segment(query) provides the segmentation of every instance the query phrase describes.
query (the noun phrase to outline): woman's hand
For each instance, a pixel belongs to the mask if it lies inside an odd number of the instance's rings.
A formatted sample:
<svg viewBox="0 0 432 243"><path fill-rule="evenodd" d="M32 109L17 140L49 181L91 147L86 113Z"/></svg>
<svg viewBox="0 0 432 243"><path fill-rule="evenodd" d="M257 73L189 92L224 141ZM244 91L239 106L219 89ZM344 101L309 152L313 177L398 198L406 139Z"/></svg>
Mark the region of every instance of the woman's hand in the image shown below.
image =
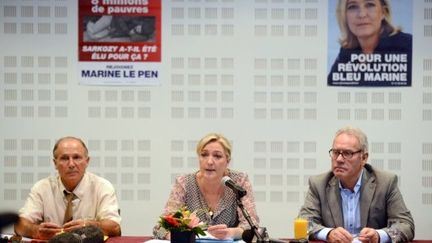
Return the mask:
<svg viewBox="0 0 432 243"><path fill-rule="evenodd" d="M225 239L229 238L233 236L231 232L230 228L226 227L228 226L224 224L220 224L216 225L212 225L208 227L207 231L213 236L218 239Z"/></svg>

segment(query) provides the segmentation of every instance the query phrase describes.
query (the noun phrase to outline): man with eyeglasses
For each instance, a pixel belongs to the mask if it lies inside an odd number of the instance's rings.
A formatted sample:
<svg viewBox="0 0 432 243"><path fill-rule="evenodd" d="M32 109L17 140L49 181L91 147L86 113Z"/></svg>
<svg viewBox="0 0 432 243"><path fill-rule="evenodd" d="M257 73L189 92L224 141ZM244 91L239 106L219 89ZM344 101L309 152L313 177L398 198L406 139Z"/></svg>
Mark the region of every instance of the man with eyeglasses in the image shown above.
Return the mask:
<svg viewBox="0 0 432 243"><path fill-rule="evenodd" d="M17 235L38 239L46 240L62 232L69 232L87 226L92 225L98 227L108 236L117 236L121 235L119 208L115 190L112 184L107 180L92 173L86 171L89 164L90 159L86 145L81 139L73 137L63 137L58 140L55 145L53 151L53 159L54 165L58 172L58 175L48 177L37 182L32 188L24 206L19 212L20 218L19 222L15 226L15 231Z"/></svg>
<svg viewBox="0 0 432 243"><path fill-rule="evenodd" d="M329 242L346 243L357 241L374 243L405 242L414 239L414 222L410 212L406 206L397 185L397 175L378 170L367 163L369 154L367 136L358 128L346 127L337 131L333 141L332 147L329 151L331 162L331 171L320 175L309 177L309 189L304 204L300 210L299 217L307 218L310 222L309 239L314 240L321 240Z"/></svg>

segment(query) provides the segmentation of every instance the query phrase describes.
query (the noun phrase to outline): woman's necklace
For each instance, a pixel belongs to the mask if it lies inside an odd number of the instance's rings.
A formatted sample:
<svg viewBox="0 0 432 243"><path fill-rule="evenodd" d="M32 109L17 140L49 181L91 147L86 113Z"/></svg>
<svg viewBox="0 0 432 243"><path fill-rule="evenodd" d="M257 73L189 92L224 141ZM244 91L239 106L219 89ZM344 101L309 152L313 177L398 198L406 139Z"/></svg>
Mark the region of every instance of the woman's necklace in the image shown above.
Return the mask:
<svg viewBox="0 0 432 243"><path fill-rule="evenodd" d="M196 177L196 180L201 194L207 206L207 213L206 213L209 217L211 220L217 211L219 202L223 196L224 190L222 186L219 182L215 183L210 183L202 177L198 173Z"/></svg>
<svg viewBox="0 0 432 243"><path fill-rule="evenodd" d="M222 187L216 190L218 191L211 190L207 190L204 188L200 188L201 192L208 207L208 213L211 219L217 210L220 199L221 200L224 191Z"/></svg>

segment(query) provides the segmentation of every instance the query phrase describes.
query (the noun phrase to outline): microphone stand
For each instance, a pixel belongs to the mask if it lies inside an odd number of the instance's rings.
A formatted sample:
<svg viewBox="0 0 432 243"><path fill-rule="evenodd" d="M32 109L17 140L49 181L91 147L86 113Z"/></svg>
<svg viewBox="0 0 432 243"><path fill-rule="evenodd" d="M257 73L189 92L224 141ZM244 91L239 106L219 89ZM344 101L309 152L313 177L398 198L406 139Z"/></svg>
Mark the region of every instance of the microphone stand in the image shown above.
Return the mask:
<svg viewBox="0 0 432 243"><path fill-rule="evenodd" d="M241 202L241 198L245 195L241 195L238 193L236 193L236 199L238 207L240 208L244 216L248 222L255 235L257 239L256 243L269 243L269 239L266 231L264 227L264 229L263 234L259 233L258 227L254 224L249 214L246 209L245 210L243 203Z"/></svg>

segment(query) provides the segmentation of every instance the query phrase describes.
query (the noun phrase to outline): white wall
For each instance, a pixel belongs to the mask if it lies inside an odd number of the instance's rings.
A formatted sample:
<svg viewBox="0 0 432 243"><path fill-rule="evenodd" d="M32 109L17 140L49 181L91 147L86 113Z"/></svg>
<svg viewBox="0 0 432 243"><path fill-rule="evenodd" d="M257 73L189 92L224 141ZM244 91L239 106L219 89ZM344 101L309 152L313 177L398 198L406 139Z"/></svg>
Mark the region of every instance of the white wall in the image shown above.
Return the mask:
<svg viewBox="0 0 432 243"><path fill-rule="evenodd" d="M262 225L267 227L272 237L293 237L292 222L302 203L309 176L329 170L328 152L334 132L340 127L348 124L360 127L370 136L370 164L399 174L401 191L415 219L417 239L431 239L432 215L432 0L413 0L414 22L413 87L395 88L340 88L326 86L328 1L308 0L179 0L163 1L162 38L162 85L155 87L115 87L79 85L77 74L77 0L1 0L0 6L0 150L0 208L18 210L23 204L29 190L35 181L55 172L50 157L52 146L57 138L67 135L82 137L90 146L91 170L109 179L117 187L123 218L122 226L124 235L149 235L167 198L174 175L194 171L198 166L194 151L196 142L208 132L221 132L231 139L234 146L232 168L247 172L252 180ZM208 17L207 12L216 13L216 18ZM280 31L272 32L276 26Z"/></svg>

